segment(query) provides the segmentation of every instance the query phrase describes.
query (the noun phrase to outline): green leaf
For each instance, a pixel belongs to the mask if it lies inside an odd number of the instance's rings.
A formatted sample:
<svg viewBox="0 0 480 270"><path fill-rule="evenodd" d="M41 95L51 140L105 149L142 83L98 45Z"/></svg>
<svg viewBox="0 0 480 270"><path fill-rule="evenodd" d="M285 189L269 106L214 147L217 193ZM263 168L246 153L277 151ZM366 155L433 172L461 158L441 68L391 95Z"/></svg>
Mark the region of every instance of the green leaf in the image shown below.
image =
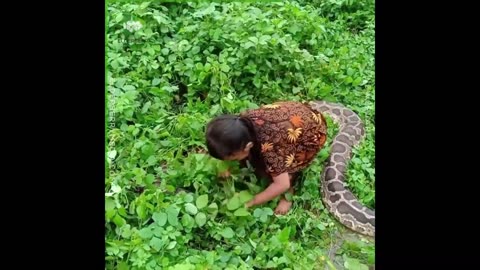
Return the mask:
<svg viewBox="0 0 480 270"><path fill-rule="evenodd" d="M249 214L249 212L244 208L241 208L237 209L234 213L235 216L248 216Z"/></svg>
<svg viewBox="0 0 480 270"><path fill-rule="evenodd" d="M188 193L187 195L186 193L184 200L186 203L190 203L193 202L193 198L192 194Z"/></svg>
<svg viewBox="0 0 480 270"><path fill-rule="evenodd" d="M217 211L218 211L218 205L214 202L210 204L207 208L207 210L210 212L208 213L213 213Z"/></svg>
<svg viewBox="0 0 480 270"><path fill-rule="evenodd" d="M147 176L145 178L145 182L148 184L152 184L155 179L154 175L152 174L147 174Z"/></svg>
<svg viewBox="0 0 480 270"><path fill-rule="evenodd" d="M270 269L275 268L276 268L277 264L273 261L269 261L266 265L265 267L268 268L272 268Z"/></svg>
<svg viewBox="0 0 480 270"><path fill-rule="evenodd" d="M139 236L144 239L148 239L152 238L153 234L152 230L151 229L147 227L148 228L144 228L139 231Z"/></svg>
<svg viewBox="0 0 480 270"><path fill-rule="evenodd" d="M161 80L158 78L154 78L152 81L152 86L156 86L156 85L160 84Z"/></svg>
<svg viewBox="0 0 480 270"><path fill-rule="evenodd" d="M200 47L198 46L194 46L191 50L192 54L196 54L200 52Z"/></svg>
<svg viewBox="0 0 480 270"><path fill-rule="evenodd" d="M118 23L123 20L124 17L122 13L118 13L120 14L117 14L115 18L115 22Z"/></svg>
<svg viewBox="0 0 480 270"><path fill-rule="evenodd" d="M151 2L147 1L142 3L141 3L139 7L139 9L145 9L149 6Z"/></svg>
<svg viewBox="0 0 480 270"><path fill-rule="evenodd" d="M115 150L110 151L108 153L108 157L112 160L116 157L117 153L117 151Z"/></svg>
<svg viewBox="0 0 480 270"><path fill-rule="evenodd" d="M200 196L196 199L196 205L198 209L201 209L205 207L206 205L207 207L208 201L208 196L209 195L205 194Z"/></svg>
<svg viewBox="0 0 480 270"><path fill-rule="evenodd" d="M249 201L253 198L253 196L249 191L245 190L239 193L239 199L241 204L243 204Z"/></svg>
<svg viewBox="0 0 480 270"><path fill-rule="evenodd" d="M287 30L293 34L295 34L301 30L298 26L297 24L294 24L288 28L289 29Z"/></svg>
<svg viewBox="0 0 480 270"><path fill-rule="evenodd" d="M183 214L182 220L182 224L183 226L188 228L192 228L194 224L195 223L194 218L193 219L190 215L186 214L184 216Z"/></svg>
<svg viewBox="0 0 480 270"><path fill-rule="evenodd" d="M254 217L258 218L261 222L265 222L268 220L268 216L274 215L272 209L268 208L258 208L254 210Z"/></svg>
<svg viewBox="0 0 480 270"><path fill-rule="evenodd" d="M147 162L148 166L150 166L154 165L157 161L156 157L152 155L152 156L149 157L146 162Z"/></svg>
<svg viewBox="0 0 480 270"><path fill-rule="evenodd" d="M185 209L187 212L188 213L192 215L196 215L198 212L198 210L196 206L191 203L186 203L185 205Z"/></svg>
<svg viewBox="0 0 480 270"><path fill-rule="evenodd" d="M167 48L163 48L161 51L163 55L167 55L169 53L169 49Z"/></svg>
<svg viewBox="0 0 480 270"><path fill-rule="evenodd" d="M149 101L145 103L142 109L142 113L146 113L150 107L151 106L151 102Z"/></svg>
<svg viewBox="0 0 480 270"><path fill-rule="evenodd" d="M123 226L126 222L125 219L124 219L119 215L118 214L114 216L112 220L115 224L119 227Z"/></svg>
<svg viewBox="0 0 480 270"><path fill-rule="evenodd" d="M227 205L227 209L231 211L236 209L240 207L242 205L238 196L239 195L236 195L228 201Z"/></svg>
<svg viewBox="0 0 480 270"><path fill-rule="evenodd" d="M156 238L158 237L153 237L150 241L150 243L149 243L152 248L157 251L160 251L161 247L162 249L163 244L161 240L162 239Z"/></svg>
<svg viewBox="0 0 480 270"><path fill-rule="evenodd" d="M253 36L254 37L250 37L248 38L251 42L255 43L258 43L258 38Z"/></svg>
<svg viewBox="0 0 480 270"><path fill-rule="evenodd" d="M167 220L167 214L163 212L157 212L152 215L153 220L161 227L162 227L166 224Z"/></svg>
<svg viewBox="0 0 480 270"><path fill-rule="evenodd" d="M110 198L106 198L105 201L105 211L109 211L114 209L115 207L115 202Z"/></svg>
<svg viewBox="0 0 480 270"><path fill-rule="evenodd" d="M153 232L154 236L158 237L162 237L163 235L164 229L162 227L156 226L155 228L154 226Z"/></svg>
<svg viewBox="0 0 480 270"><path fill-rule="evenodd" d="M138 216L142 219L146 218L146 210L144 205L142 204L141 204L136 207L136 212Z"/></svg>
<svg viewBox="0 0 480 270"><path fill-rule="evenodd" d="M127 263L122 261L123 262L119 262L116 267L117 267L118 270L129 270L129 267Z"/></svg>
<svg viewBox="0 0 480 270"><path fill-rule="evenodd" d="M226 73L230 71L230 67L226 64L222 64L221 66L221 70L224 72L226 72Z"/></svg>
<svg viewBox="0 0 480 270"><path fill-rule="evenodd" d="M132 85L124 85L122 89L126 91L134 91L136 88Z"/></svg>
<svg viewBox="0 0 480 270"><path fill-rule="evenodd" d="M221 231L221 235L225 238L232 238L235 234L233 230L229 227L226 228Z"/></svg>
<svg viewBox="0 0 480 270"><path fill-rule="evenodd" d="M175 226L178 224L178 216L179 212L178 209L173 206L169 206L166 211L167 213L167 219L170 225Z"/></svg>
<svg viewBox="0 0 480 270"><path fill-rule="evenodd" d="M176 241L172 241L172 243L171 241L167 247L167 250L173 249L176 245L178 243Z"/></svg>
<svg viewBox="0 0 480 270"><path fill-rule="evenodd" d="M288 226L286 227L282 230L278 236L278 238L281 243L285 243L288 242L289 237L291 228Z"/></svg>
<svg viewBox="0 0 480 270"><path fill-rule="evenodd" d="M195 221L199 227L202 227L206 222L207 217L206 216L203 212L199 212L195 217Z"/></svg>
<svg viewBox="0 0 480 270"><path fill-rule="evenodd" d="M361 262L357 259L351 258L346 257L345 259L344 266L346 269L351 270L367 270L369 269L367 265L360 263Z"/></svg>
<svg viewBox="0 0 480 270"><path fill-rule="evenodd" d="M244 42L243 46L246 50L247 49L251 47L254 47L255 45L255 44L249 41L245 43Z"/></svg>

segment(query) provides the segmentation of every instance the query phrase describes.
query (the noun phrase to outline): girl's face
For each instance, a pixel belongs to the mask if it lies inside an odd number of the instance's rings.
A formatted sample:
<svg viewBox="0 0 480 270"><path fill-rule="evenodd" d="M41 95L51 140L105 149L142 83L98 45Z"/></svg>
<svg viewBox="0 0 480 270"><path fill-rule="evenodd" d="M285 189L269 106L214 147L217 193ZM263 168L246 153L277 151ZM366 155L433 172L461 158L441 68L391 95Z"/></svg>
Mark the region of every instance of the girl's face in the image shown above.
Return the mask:
<svg viewBox="0 0 480 270"><path fill-rule="evenodd" d="M249 153L249 151L239 151L225 158L225 160L232 161L239 161L244 159L248 157Z"/></svg>
<svg viewBox="0 0 480 270"><path fill-rule="evenodd" d="M239 161L244 159L248 157L250 152L250 150L253 146L253 142L249 142L243 150L238 151L231 155L225 158L225 160L232 161Z"/></svg>

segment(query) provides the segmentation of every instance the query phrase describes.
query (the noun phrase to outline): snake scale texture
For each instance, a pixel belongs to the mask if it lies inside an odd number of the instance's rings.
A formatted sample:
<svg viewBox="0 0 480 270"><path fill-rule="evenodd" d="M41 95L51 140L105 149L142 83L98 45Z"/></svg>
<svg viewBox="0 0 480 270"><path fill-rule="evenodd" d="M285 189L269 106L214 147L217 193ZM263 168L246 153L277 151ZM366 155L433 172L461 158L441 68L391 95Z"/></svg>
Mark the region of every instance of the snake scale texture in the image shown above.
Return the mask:
<svg viewBox="0 0 480 270"><path fill-rule="evenodd" d="M375 212L361 204L357 198L345 187L345 175L347 167L352 155L352 148L358 145L365 136L364 124L356 113L340 104L332 103L324 101L314 101L308 103L312 108L322 113L328 115L340 126L338 134L333 139L330 150L330 154L326 162L326 166L323 171L321 177L321 189L322 199L328 210L344 225L352 230L364 235L375 237Z"/></svg>

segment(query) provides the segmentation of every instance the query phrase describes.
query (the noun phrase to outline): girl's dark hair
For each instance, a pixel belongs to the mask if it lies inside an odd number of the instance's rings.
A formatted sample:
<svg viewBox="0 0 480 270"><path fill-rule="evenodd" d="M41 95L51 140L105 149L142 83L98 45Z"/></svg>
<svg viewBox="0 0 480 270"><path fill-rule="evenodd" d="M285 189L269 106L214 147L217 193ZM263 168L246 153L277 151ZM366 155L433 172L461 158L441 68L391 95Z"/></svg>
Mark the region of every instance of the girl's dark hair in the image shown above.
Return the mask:
<svg viewBox="0 0 480 270"><path fill-rule="evenodd" d="M249 142L253 142L255 148L256 144L255 134L251 122L247 119L234 115L223 115L215 118L208 123L206 131L206 142L208 151L211 156L218 159L223 159L235 153L235 152L243 150Z"/></svg>

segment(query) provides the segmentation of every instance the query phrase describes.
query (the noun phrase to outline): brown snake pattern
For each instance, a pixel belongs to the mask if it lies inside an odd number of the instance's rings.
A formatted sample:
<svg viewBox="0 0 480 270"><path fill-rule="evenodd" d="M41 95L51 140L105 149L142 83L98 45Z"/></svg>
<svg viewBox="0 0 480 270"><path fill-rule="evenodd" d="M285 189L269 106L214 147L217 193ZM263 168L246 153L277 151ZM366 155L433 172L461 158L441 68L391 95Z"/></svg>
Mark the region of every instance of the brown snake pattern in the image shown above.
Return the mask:
<svg viewBox="0 0 480 270"><path fill-rule="evenodd" d="M348 162L351 158L352 152L352 147L356 146L365 137L364 125L358 115L351 110L339 104L322 101L314 101L308 103L312 108L322 113L329 115L340 127L338 134L333 139L330 150L330 155L327 160L326 165L321 176L321 189L322 199L329 211L343 224L347 227L361 234L374 237L375 235L375 211L363 206L358 200L345 186L345 175L347 168Z"/></svg>

